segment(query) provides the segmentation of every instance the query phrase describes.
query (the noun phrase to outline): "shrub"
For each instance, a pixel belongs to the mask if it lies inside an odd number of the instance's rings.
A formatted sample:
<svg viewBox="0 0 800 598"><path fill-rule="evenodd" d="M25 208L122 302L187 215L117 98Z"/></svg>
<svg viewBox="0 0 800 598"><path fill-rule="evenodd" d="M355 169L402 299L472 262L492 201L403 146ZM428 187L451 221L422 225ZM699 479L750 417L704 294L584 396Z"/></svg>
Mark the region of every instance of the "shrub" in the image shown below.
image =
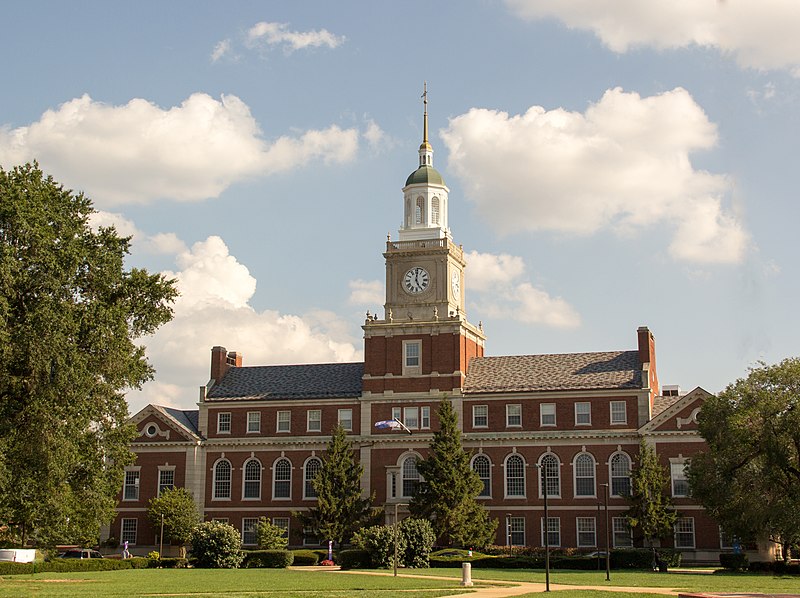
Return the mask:
<svg viewBox="0 0 800 598"><path fill-rule="evenodd" d="M258 522L256 528L256 532L258 547L262 550L285 549L288 543L288 539L284 537L285 529L272 524L266 517L261 517Z"/></svg>
<svg viewBox="0 0 800 598"><path fill-rule="evenodd" d="M241 546L241 540L238 530L226 523L215 521L201 523L196 527L192 534L191 544L192 548L192 555L196 562L196 566L202 568L237 568L241 563L244 556Z"/></svg>
<svg viewBox="0 0 800 598"><path fill-rule="evenodd" d="M293 564L297 566L314 566L318 564L320 560L319 555L315 552L311 550L293 550L294 560Z"/></svg>
<svg viewBox="0 0 800 598"><path fill-rule="evenodd" d="M294 559L294 555L291 551L279 549L273 550L263 550L249 551L245 554L244 561L242 566L248 568L285 568L293 564Z"/></svg>
<svg viewBox="0 0 800 598"><path fill-rule="evenodd" d="M349 549L341 551L338 556L338 561L341 568L345 570L348 569L369 568L372 566L371 562L370 553L364 549L357 548L355 549Z"/></svg>
<svg viewBox="0 0 800 598"><path fill-rule="evenodd" d="M381 568L391 568L394 562L395 548L395 530L393 526L375 526L359 530L353 537L353 545L366 551L370 557L372 567ZM405 551L406 536L398 530L397 537L397 549L398 559L402 556Z"/></svg>
<svg viewBox="0 0 800 598"><path fill-rule="evenodd" d="M436 538L431 524L427 519L412 518L408 518L400 521L400 534L403 538L405 546L401 553L402 557L402 563L405 567L416 568L429 568L429 556Z"/></svg>
<svg viewBox="0 0 800 598"><path fill-rule="evenodd" d="M163 558L158 561L158 566L165 568L170 568L179 569L188 567L188 560L185 558L179 558L169 557L167 558Z"/></svg>
<svg viewBox="0 0 800 598"><path fill-rule="evenodd" d="M158 551L152 551L147 554L147 558L153 560L158 560L160 559L160 555Z"/></svg>
<svg viewBox="0 0 800 598"><path fill-rule="evenodd" d="M732 571L744 571L748 569L749 563L747 555L743 553L721 553L719 556L720 564L724 569Z"/></svg>

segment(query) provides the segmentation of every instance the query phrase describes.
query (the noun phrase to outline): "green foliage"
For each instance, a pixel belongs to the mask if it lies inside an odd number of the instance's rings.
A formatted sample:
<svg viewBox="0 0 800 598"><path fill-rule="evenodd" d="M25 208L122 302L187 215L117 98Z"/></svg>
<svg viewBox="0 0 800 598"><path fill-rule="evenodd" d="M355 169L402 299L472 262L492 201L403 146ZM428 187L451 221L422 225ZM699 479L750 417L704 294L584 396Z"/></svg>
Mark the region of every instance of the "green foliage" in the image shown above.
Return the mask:
<svg viewBox="0 0 800 598"><path fill-rule="evenodd" d="M748 570L749 564L749 559L745 553L740 552L738 553L720 553L719 558L721 566L725 569L731 571L744 571Z"/></svg>
<svg viewBox="0 0 800 598"><path fill-rule="evenodd" d="M717 396L705 399L699 419L700 432L707 444L707 451L694 456L688 470L688 476L693 494L728 533L740 538L769 537L787 547L800 541L800 519L797 515L797 506L800 502L800 358L790 358L770 367L765 364L751 370L747 378L737 380Z"/></svg>
<svg viewBox="0 0 800 598"><path fill-rule="evenodd" d="M460 431L457 426L457 415L449 400L443 398L438 409L439 429L435 434L427 457L418 462L417 467L423 479L410 504L411 513L416 517L430 520L439 545L481 548L493 541L498 521L490 518L486 509L475 500L482 488L482 482L469 463L470 458L463 448Z"/></svg>
<svg viewBox="0 0 800 598"><path fill-rule="evenodd" d="M296 566L314 566L318 564L320 560L319 554L315 551L304 549L300 549L291 551L294 556L294 560L293 564Z"/></svg>
<svg viewBox="0 0 800 598"><path fill-rule="evenodd" d="M322 458L322 466L313 483L317 496L317 505L308 511L293 514L302 522L304 527L314 530L317 536L324 540L331 540L338 545L349 544L356 530L377 523L382 516L382 511L373 507L374 493L368 497L362 497L361 481L363 466L356 460L352 443L347 439L346 432L340 425L333 432L326 451Z"/></svg>
<svg viewBox="0 0 800 598"><path fill-rule="evenodd" d="M431 524L428 520L415 518L406 518L400 522L400 534L404 539L405 547L401 555L402 563L405 567L414 568L429 568L429 556L435 541L436 537Z"/></svg>
<svg viewBox="0 0 800 598"><path fill-rule="evenodd" d="M361 548L355 548L340 551L338 558L338 563L343 570L359 568L370 568L372 565L370 553L366 550Z"/></svg>
<svg viewBox="0 0 800 598"><path fill-rule="evenodd" d="M0 167L0 521L19 530L20 544L33 537L41 546L68 543L87 545L96 543L101 523L113 519L124 467L134 459L127 445L133 436L124 394L127 389L139 387L154 374L141 347L134 343L172 318L170 305L176 294L172 281L139 269L125 270L124 259L129 250L129 239L120 237L113 228L92 229L90 219L94 211L90 199L65 189L30 163L7 172Z"/></svg>
<svg viewBox="0 0 800 598"><path fill-rule="evenodd" d="M285 568L292 565L295 557L292 551L281 549L269 550L247 551L244 556L242 567L247 568Z"/></svg>
<svg viewBox="0 0 800 598"><path fill-rule="evenodd" d="M404 554L406 546L406 536L398 529L396 534L395 526L372 526L358 531L353 537L353 545L366 551L370 556L372 566L378 568L393 568L395 553L395 540L397 540L397 550L398 560Z"/></svg>
<svg viewBox="0 0 800 598"><path fill-rule="evenodd" d="M150 551L147 555L146 559L147 558L151 560L158 560L160 559L160 555L158 551Z"/></svg>
<svg viewBox="0 0 800 598"><path fill-rule="evenodd" d="M265 517L261 517L258 522L256 529L257 541L259 548L263 550L283 549L286 548L288 541L284 536L284 529L274 525Z"/></svg>
<svg viewBox="0 0 800 598"><path fill-rule="evenodd" d="M670 476L667 468L661 465L654 450L642 439L640 443L638 462L633 466L631 473L631 492L628 498L631 505L627 513L631 527L640 531L651 546L654 540L670 536L673 532L673 527L677 518L677 514L669 497L666 493L670 482Z"/></svg>
<svg viewBox="0 0 800 598"><path fill-rule="evenodd" d="M244 558L244 554L241 548L241 539L238 531L229 524L217 521L200 523L194 530L191 540L192 557L196 562L196 567L207 568L235 568L239 566Z"/></svg>
<svg viewBox="0 0 800 598"><path fill-rule="evenodd" d="M164 536L181 547L181 557L185 556L184 546L191 541L193 531L200 522L201 518L191 493L185 488L173 488L164 490L161 495L150 500L147 514L153 528L159 533L163 514Z"/></svg>

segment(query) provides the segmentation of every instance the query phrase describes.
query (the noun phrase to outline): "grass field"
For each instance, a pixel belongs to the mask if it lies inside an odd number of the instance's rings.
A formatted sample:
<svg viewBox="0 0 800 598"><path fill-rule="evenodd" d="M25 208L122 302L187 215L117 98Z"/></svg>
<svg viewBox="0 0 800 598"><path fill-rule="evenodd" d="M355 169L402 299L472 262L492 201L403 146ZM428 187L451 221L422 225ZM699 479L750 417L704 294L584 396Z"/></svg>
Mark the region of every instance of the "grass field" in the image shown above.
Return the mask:
<svg viewBox="0 0 800 598"><path fill-rule="evenodd" d="M39 598L56 597L60 598L96 596L128 598L174 596L245 598L249 597L304 598L389 598L395 596L419 598L432 598L466 592L459 585L460 569L413 570L407 572L424 576L411 578L295 569L285 570L263 569L221 570L194 569L190 570L146 569L84 573L51 573L0 577L0 597ZM551 573L551 584L609 587L657 587L688 591L785 593L800 593L800 579L767 575L739 574L666 574L612 571L611 582L605 582L605 572L557 570ZM473 569L473 579L544 583L543 571ZM653 594L572 589L550 593L562 598L653 598ZM432 576L449 576L450 580L433 579Z"/></svg>

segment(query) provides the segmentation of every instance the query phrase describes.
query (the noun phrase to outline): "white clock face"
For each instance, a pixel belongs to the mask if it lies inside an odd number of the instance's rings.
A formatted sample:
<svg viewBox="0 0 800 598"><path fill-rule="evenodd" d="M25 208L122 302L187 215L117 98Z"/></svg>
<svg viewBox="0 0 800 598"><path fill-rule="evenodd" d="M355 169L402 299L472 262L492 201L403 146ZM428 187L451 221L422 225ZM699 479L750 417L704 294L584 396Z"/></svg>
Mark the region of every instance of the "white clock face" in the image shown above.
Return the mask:
<svg viewBox="0 0 800 598"><path fill-rule="evenodd" d="M451 282L451 287L454 298L460 299L460 275L457 271L452 273Z"/></svg>
<svg viewBox="0 0 800 598"><path fill-rule="evenodd" d="M421 293L427 289L430 283L430 277L428 273L423 267L416 266L407 271L403 279L403 287L408 293L415 294Z"/></svg>

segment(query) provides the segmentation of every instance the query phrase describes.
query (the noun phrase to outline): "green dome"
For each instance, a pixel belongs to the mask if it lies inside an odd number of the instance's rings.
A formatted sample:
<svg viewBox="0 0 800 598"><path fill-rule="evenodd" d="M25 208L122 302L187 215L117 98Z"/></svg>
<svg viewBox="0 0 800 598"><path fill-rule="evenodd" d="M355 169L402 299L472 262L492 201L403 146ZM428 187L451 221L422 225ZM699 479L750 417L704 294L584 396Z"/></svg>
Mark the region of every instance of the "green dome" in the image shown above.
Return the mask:
<svg viewBox="0 0 800 598"><path fill-rule="evenodd" d="M425 165L420 167L408 176L406 183L406 186L414 184L432 184L445 186L444 180L439 172L431 166Z"/></svg>

